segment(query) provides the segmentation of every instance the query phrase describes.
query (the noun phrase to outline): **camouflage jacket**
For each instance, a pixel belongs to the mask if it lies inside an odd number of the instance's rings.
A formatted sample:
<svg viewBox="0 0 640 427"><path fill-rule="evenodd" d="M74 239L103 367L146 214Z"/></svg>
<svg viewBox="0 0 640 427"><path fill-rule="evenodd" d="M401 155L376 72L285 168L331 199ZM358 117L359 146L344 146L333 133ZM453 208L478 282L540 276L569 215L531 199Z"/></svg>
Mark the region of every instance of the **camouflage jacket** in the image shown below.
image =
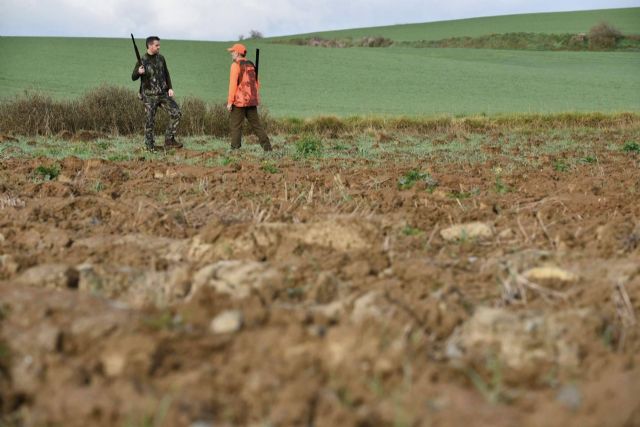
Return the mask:
<svg viewBox="0 0 640 427"><path fill-rule="evenodd" d="M172 88L171 80L165 59L161 54L151 55L145 53L141 58L142 63L145 67L145 72L142 76L138 74L138 69L141 64L137 61L132 74L132 80L136 80L141 77L141 93L148 95L159 95L165 93Z"/></svg>

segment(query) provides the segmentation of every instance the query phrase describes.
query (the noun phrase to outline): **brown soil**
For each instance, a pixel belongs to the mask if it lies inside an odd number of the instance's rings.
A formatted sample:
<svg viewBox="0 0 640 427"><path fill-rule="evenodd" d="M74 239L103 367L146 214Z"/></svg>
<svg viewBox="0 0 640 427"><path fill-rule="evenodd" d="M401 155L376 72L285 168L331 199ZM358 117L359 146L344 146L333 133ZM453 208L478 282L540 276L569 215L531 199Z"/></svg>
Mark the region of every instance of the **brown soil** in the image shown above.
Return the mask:
<svg viewBox="0 0 640 427"><path fill-rule="evenodd" d="M0 143L3 142L14 142L18 140L17 138L13 137L8 135L0 134Z"/></svg>
<svg viewBox="0 0 640 427"><path fill-rule="evenodd" d="M325 161L319 169L283 160L278 174L268 174L254 161L210 169L156 162L113 163L67 157L55 182L35 182L31 171L43 161L7 160L0 167L0 424L33 426L354 425L640 426L640 339L637 320L640 307L640 186L637 156L601 152L598 165L582 165L569 172L555 172L550 161L539 169L522 170L502 178L510 192L497 194L492 165L427 165L419 160L403 166ZM415 168L429 171L439 184L431 193L422 183L409 190L398 189L398 177ZM451 224L482 223L482 233L473 238L469 227L451 241Z"/></svg>

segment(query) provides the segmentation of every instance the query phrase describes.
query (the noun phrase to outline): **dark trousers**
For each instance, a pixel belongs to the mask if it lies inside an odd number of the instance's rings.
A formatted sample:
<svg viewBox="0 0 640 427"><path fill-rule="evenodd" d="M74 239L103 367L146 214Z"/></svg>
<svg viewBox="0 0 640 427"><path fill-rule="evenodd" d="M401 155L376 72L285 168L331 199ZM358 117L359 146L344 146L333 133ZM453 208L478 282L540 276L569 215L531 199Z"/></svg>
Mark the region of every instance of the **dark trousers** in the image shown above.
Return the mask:
<svg viewBox="0 0 640 427"><path fill-rule="evenodd" d="M152 96L153 95L144 95L143 100L145 107L146 114L145 131L145 144L150 147L154 146L154 129L156 112L159 107L164 108L168 112L170 119L168 126L165 133L165 138L168 139L175 138L176 132L180 121L181 111L175 100L164 93L164 94Z"/></svg>
<svg viewBox="0 0 640 427"><path fill-rule="evenodd" d="M271 146L270 141L260 121L256 105L251 107L241 107L233 106L230 116L231 142L231 149L239 149L241 146L242 132L242 128L245 117L248 121L252 131L257 135L260 144L265 151L271 151Z"/></svg>

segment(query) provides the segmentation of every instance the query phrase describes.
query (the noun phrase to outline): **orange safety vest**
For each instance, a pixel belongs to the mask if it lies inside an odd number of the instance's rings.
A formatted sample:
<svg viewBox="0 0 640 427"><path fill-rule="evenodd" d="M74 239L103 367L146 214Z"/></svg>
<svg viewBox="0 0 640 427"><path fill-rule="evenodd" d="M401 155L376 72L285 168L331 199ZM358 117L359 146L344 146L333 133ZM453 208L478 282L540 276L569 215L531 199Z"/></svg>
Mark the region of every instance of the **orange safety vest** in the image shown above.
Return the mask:
<svg viewBox="0 0 640 427"><path fill-rule="evenodd" d="M238 107L244 107L257 106L259 102L258 88L259 84L256 78L255 67L253 63L248 60L242 59L232 64L231 69L228 102Z"/></svg>

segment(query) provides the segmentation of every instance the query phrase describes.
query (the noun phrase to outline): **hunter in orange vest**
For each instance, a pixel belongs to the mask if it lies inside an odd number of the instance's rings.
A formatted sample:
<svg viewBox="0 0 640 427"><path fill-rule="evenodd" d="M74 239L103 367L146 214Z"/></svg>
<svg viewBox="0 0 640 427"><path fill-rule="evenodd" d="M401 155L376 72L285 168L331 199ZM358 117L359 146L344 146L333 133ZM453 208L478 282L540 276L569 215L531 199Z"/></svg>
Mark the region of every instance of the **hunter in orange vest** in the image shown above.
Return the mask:
<svg viewBox="0 0 640 427"><path fill-rule="evenodd" d="M233 60L230 71L229 89L227 103L227 108L230 112L231 146L232 150L241 148L242 126L245 118L247 119L253 132L258 136L259 142L262 147L265 151L271 151L272 149L269 139L260 121L257 109L259 102L259 94L258 96L259 83L257 79L255 65L250 61L246 59L246 47L241 44L234 44L232 47L227 49L231 54Z"/></svg>

